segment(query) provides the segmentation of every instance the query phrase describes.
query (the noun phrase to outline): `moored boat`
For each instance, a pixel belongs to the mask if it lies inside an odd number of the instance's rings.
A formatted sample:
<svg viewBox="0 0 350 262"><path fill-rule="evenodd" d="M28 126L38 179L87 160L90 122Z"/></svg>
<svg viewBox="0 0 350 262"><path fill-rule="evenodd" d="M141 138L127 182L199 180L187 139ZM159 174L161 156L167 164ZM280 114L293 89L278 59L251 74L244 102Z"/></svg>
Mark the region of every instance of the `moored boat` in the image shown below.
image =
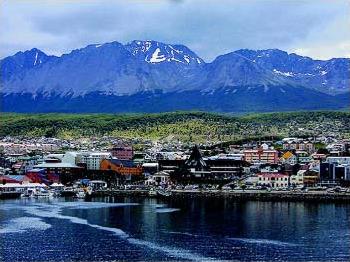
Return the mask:
<svg viewBox="0 0 350 262"><path fill-rule="evenodd" d="M82 199L84 199L86 196L86 192L82 189L80 189L76 191L76 197Z"/></svg>
<svg viewBox="0 0 350 262"><path fill-rule="evenodd" d="M42 188L38 189L33 193L33 195L36 199L37 198L46 198L54 196L51 194L50 193L49 191Z"/></svg>
<svg viewBox="0 0 350 262"><path fill-rule="evenodd" d="M172 194L172 192L168 190L162 190L160 189L155 192L157 192L157 196L164 197L170 197Z"/></svg>
<svg viewBox="0 0 350 262"><path fill-rule="evenodd" d="M10 199L19 198L21 196L21 192L13 191L0 191L0 199Z"/></svg>
<svg viewBox="0 0 350 262"><path fill-rule="evenodd" d="M148 193L149 196L157 196L157 191L153 188L151 188Z"/></svg>
<svg viewBox="0 0 350 262"><path fill-rule="evenodd" d="M61 192L61 196L64 197L72 197L76 196L76 192L74 191L73 187L65 187Z"/></svg>

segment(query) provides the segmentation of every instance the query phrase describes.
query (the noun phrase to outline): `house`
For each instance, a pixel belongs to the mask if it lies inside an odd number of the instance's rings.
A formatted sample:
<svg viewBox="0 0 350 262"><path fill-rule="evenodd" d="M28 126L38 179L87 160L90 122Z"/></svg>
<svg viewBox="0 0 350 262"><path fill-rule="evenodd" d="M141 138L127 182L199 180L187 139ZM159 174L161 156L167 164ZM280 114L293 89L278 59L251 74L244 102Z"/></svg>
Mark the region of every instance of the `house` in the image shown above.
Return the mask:
<svg viewBox="0 0 350 262"><path fill-rule="evenodd" d="M167 172L161 171L149 176L149 177L145 182L146 185L155 185L159 186L160 185L164 185L170 182L170 176Z"/></svg>
<svg viewBox="0 0 350 262"><path fill-rule="evenodd" d="M312 157L310 156L308 152L304 151L296 151L295 154L297 157L298 163L303 164L307 164L311 162L312 161Z"/></svg>
<svg viewBox="0 0 350 262"><path fill-rule="evenodd" d="M315 150L315 145L311 142L310 141L296 138L290 138L288 139L283 141L283 150L297 150L306 151L309 153L313 153Z"/></svg>
<svg viewBox="0 0 350 262"><path fill-rule="evenodd" d="M298 163L298 158L297 160L296 154L295 156L292 152L288 151L284 153L280 159L281 163L285 164L294 165Z"/></svg>
<svg viewBox="0 0 350 262"><path fill-rule="evenodd" d="M291 175L290 180L290 185L293 187L303 186L304 184L304 176L307 171L308 170L299 170L296 175Z"/></svg>

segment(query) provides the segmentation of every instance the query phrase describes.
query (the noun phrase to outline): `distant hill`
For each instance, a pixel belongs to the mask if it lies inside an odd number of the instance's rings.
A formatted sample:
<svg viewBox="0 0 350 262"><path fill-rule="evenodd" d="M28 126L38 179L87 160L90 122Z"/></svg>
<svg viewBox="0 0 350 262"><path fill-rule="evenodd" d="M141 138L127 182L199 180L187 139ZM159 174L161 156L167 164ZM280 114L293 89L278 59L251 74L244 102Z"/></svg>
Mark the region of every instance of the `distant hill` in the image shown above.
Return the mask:
<svg viewBox="0 0 350 262"><path fill-rule="evenodd" d="M22 114L4 113L0 115L0 137L9 135L14 136L35 137L44 136L77 139L82 137L109 136L128 138L136 138L167 141L168 140L173 142L178 140L183 142L216 143L223 141L236 141L240 139L281 137L286 136L311 136L319 134L341 134L345 137L350 138L350 112L339 112L329 111L327 112L297 112L254 114L239 116L234 116L201 112L180 112L153 114L121 114L117 115L109 114Z"/></svg>
<svg viewBox="0 0 350 262"><path fill-rule="evenodd" d="M206 63L196 54L184 45L174 45L153 41L136 40L124 45L117 42L90 45L59 57L49 56L37 49L17 53L1 60L1 77L0 86L2 101L1 110L13 112L161 112L175 110L200 110L222 112L259 112L324 109L337 109L346 107L350 102L350 58L336 58L324 61L287 53L277 49L259 50L255 51L245 49L219 56L212 63Z"/></svg>

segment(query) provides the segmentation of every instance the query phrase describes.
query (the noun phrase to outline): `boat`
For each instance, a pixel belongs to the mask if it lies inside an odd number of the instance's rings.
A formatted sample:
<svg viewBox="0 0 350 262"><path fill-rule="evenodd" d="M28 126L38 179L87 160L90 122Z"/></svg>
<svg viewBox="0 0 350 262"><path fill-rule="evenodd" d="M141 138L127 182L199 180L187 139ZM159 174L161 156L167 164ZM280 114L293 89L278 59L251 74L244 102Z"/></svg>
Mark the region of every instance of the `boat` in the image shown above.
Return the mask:
<svg viewBox="0 0 350 262"><path fill-rule="evenodd" d="M61 192L61 196L64 197L72 197L76 196L76 192L74 191L73 187L65 187Z"/></svg>
<svg viewBox="0 0 350 262"><path fill-rule="evenodd" d="M28 198L33 197L34 192L32 191L34 190L29 189L25 190L21 195L21 198Z"/></svg>
<svg viewBox="0 0 350 262"><path fill-rule="evenodd" d="M151 188L148 193L149 196L157 196L157 191L153 188Z"/></svg>
<svg viewBox="0 0 350 262"><path fill-rule="evenodd" d="M15 183L9 183L2 185L1 183L0 188L0 199L7 199L18 198L21 196L21 192L19 188L20 186L19 184Z"/></svg>
<svg viewBox="0 0 350 262"><path fill-rule="evenodd" d="M37 198L46 198L51 197L54 195L50 194L50 192L42 188L38 189L33 193L33 195L36 199Z"/></svg>
<svg viewBox="0 0 350 262"><path fill-rule="evenodd" d="M86 192L82 189L80 189L76 191L76 197L82 199L84 199L86 196Z"/></svg>
<svg viewBox="0 0 350 262"><path fill-rule="evenodd" d="M12 199L19 198L21 196L21 192L13 191L0 191L0 199Z"/></svg>
<svg viewBox="0 0 350 262"><path fill-rule="evenodd" d="M172 192L168 190L158 189L160 190L155 191L157 192L157 196L164 197L170 197L172 194Z"/></svg>

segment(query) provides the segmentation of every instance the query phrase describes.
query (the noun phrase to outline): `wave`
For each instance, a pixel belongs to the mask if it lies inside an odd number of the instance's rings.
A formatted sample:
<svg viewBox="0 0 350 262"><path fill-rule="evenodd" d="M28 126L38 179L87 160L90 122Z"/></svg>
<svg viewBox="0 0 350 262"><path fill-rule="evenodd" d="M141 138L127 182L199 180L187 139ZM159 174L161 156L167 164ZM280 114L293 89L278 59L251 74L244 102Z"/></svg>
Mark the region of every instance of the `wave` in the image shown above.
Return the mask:
<svg viewBox="0 0 350 262"><path fill-rule="evenodd" d="M199 237L199 235L194 234L186 232L171 231L164 231L164 233L170 234L174 234L183 235L190 236Z"/></svg>
<svg viewBox="0 0 350 262"><path fill-rule="evenodd" d="M7 222L3 228L0 228L0 234L15 233L21 233L25 232L29 230L45 230L51 227L51 225L43 221L39 218L33 217L21 217L13 219L12 219Z"/></svg>
<svg viewBox="0 0 350 262"><path fill-rule="evenodd" d="M102 226L94 224L89 223L86 219L70 216L62 215L62 208L71 206L71 204L65 204L56 206L47 204L45 205L41 204L39 205L27 206L25 209L26 212L32 215L41 217L63 219L68 220L73 223L78 224L85 225L96 229L105 231L110 232L124 239L131 244L139 245L147 247L151 249L160 251L165 253L171 257L190 260L201 261L210 260L210 258L203 257L194 253L189 252L185 250L166 246L159 245L155 243L144 240L138 239L132 237L121 229ZM177 211L180 209L173 209L169 208L164 211L171 212ZM85 204L83 204L84 208L87 208ZM95 208L95 206L93 205L90 207ZM124 205L118 205L121 206L126 206ZM115 204L112 206L116 206Z"/></svg>
<svg viewBox="0 0 350 262"><path fill-rule="evenodd" d="M157 208L162 208L168 206L165 204L149 204L149 205L154 207Z"/></svg>
<svg viewBox="0 0 350 262"><path fill-rule="evenodd" d="M235 241L248 243L253 244L271 245L284 246L297 246L297 244L293 243L278 241L279 240L261 239L243 238L235 238L227 237L226 239Z"/></svg>
<svg viewBox="0 0 350 262"><path fill-rule="evenodd" d="M185 250L171 247L163 246L148 241L131 238L129 238L128 241L129 243L138 245L142 245L154 250L157 250L165 253L172 257L176 257L177 258L190 260L197 261L204 261L213 260L213 259L205 257L189 252Z"/></svg>
<svg viewBox="0 0 350 262"><path fill-rule="evenodd" d="M136 206L140 204L138 203L113 203L93 202L82 202L76 201L78 202L60 202L59 201L58 206L72 209L87 209L104 208L119 207Z"/></svg>
<svg viewBox="0 0 350 262"><path fill-rule="evenodd" d="M157 208L156 211L156 213L169 213L179 211L181 210L177 208Z"/></svg>

